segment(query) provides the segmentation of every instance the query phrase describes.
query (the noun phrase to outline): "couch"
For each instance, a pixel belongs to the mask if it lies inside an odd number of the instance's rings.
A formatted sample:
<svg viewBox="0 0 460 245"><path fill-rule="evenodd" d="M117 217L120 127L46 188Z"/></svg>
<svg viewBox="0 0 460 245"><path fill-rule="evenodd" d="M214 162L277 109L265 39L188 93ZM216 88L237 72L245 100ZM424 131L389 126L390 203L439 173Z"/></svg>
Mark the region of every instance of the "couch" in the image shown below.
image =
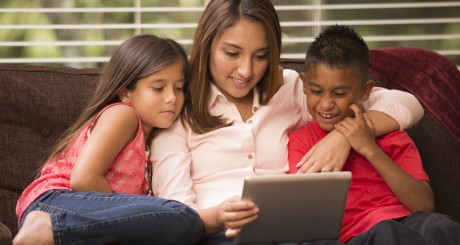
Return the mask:
<svg viewBox="0 0 460 245"><path fill-rule="evenodd" d="M18 232L15 211L16 202L24 188L36 177L52 146L68 126L76 119L93 90L101 70L96 68L88 68L80 69L64 67L11 65L2 64L0 68L0 133L1 137L0 148L0 222L6 225L14 236ZM415 95L424 106L425 114L422 120L408 131L419 148L425 169L429 175L436 200L436 210L460 220L460 125L459 121L460 91L460 72L451 61L432 51L417 48L403 47L389 47L391 48L372 49L370 53L371 64L370 69L371 77L381 86L408 91ZM303 59L282 59L282 67L303 71Z"/></svg>

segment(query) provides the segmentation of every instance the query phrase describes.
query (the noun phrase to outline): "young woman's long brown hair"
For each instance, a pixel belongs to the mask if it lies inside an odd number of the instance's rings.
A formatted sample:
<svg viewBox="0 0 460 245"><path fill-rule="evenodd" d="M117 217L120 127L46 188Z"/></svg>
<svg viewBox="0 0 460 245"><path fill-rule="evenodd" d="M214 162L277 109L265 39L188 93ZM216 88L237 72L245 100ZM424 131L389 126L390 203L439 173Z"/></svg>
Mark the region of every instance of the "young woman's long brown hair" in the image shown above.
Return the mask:
<svg viewBox="0 0 460 245"><path fill-rule="evenodd" d="M209 68L209 63L211 47L212 43L227 29L235 25L240 19L245 18L259 23L263 25L266 32L269 45L269 65L262 79L257 85L261 95L260 102L262 105L267 104L274 95L282 82L280 78L279 62L281 49L281 30L278 17L273 5L269 0L211 0L207 6L197 26L191 51L190 61L191 73L189 88L190 96L187 96L185 103L185 114L184 119L196 133L205 133L228 125L225 118L218 115L211 115L208 108L208 101L210 97L212 77Z"/></svg>
<svg viewBox="0 0 460 245"><path fill-rule="evenodd" d="M182 62L184 69L184 75L185 81L187 81L189 68L187 56L182 46L173 40L166 38L162 38L149 34L141 34L130 38L123 42L116 50L111 57L110 61L104 67L97 83L96 89L83 111L74 124L67 129L63 136L51 150L51 153L47 162L63 154L66 148L88 124L97 113L110 104L120 101L119 96L120 92L125 88L131 91L135 89L137 83L140 79L158 71L178 60Z"/></svg>

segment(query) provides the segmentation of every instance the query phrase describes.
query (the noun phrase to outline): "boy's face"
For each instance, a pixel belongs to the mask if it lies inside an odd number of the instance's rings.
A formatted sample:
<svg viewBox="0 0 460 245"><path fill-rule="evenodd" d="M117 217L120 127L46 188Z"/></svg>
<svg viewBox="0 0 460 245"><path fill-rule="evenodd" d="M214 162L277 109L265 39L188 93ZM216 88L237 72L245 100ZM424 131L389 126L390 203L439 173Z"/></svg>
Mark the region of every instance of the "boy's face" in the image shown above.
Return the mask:
<svg viewBox="0 0 460 245"><path fill-rule="evenodd" d="M304 93L307 97L307 107L314 120L316 120L321 128L328 132L333 130L336 123L349 116L353 116L353 111L348 107L352 104L356 104L360 100L364 101L368 99L370 92L374 86L371 80L367 81L363 84L352 69L339 69L331 68L323 64L318 64L306 70L306 74L302 73L301 77L304 85Z"/></svg>

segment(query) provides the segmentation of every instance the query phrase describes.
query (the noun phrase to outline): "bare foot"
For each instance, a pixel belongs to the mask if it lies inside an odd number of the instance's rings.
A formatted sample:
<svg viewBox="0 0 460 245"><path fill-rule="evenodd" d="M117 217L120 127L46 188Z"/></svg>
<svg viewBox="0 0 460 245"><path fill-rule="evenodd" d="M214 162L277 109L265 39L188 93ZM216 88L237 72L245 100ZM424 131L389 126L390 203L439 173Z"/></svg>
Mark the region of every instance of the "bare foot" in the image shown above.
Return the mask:
<svg viewBox="0 0 460 245"><path fill-rule="evenodd" d="M18 233L13 240L13 245L34 244L54 244L53 237L51 221L50 215L48 213L41 211L32 211L27 215L21 228Z"/></svg>

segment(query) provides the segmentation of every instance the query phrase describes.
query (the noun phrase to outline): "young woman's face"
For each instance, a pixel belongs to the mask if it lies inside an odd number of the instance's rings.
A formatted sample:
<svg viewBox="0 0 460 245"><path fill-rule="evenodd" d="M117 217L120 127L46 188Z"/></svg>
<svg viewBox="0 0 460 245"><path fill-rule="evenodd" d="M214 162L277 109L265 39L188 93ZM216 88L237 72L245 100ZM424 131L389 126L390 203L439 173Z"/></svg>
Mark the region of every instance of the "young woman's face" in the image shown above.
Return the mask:
<svg viewBox="0 0 460 245"><path fill-rule="evenodd" d="M149 134L153 128L166 128L170 127L179 114L184 102L184 87L185 83L183 71L183 65L181 61L177 60L177 61L150 75L139 80L134 90L127 92L128 101L133 105L140 115L144 129L144 133Z"/></svg>
<svg viewBox="0 0 460 245"><path fill-rule="evenodd" d="M261 79L266 71L269 64L269 46L264 27L258 22L248 20L243 18L233 26L227 29L218 37L214 40L211 47L210 62L210 70L214 83L227 98L229 101L233 102L246 96Z"/></svg>
<svg viewBox="0 0 460 245"><path fill-rule="evenodd" d="M363 85L358 76L349 69L333 69L323 64L319 64L307 70L305 77L302 76L304 84L304 92L307 96L307 107L314 120L316 120L322 129L328 132L334 130L334 125L346 117L353 115L353 111L348 107L352 104L358 102L358 100L367 100L369 94L372 87L369 81Z"/></svg>

